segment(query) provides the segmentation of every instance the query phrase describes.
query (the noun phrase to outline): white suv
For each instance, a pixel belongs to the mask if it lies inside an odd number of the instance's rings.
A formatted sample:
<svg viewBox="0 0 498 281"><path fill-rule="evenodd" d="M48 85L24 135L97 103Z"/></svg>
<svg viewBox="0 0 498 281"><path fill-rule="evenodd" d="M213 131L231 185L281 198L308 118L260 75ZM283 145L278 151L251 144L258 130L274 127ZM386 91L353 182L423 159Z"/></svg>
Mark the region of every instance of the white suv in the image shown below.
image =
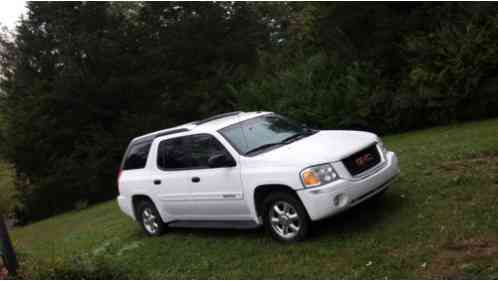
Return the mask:
<svg viewBox="0 0 498 281"><path fill-rule="evenodd" d="M393 152L387 151L381 140L375 134L359 131L313 130L277 114L269 112L234 112L219 115L203 120L148 134L132 140L125 154L118 178L119 195L117 200L122 211L140 223L147 235L160 235L168 227L238 228L243 229L253 228L264 225L274 238L288 242L302 240L308 233L310 222L325 218L354 206L369 198L386 190L392 179L399 174L398 160Z"/></svg>

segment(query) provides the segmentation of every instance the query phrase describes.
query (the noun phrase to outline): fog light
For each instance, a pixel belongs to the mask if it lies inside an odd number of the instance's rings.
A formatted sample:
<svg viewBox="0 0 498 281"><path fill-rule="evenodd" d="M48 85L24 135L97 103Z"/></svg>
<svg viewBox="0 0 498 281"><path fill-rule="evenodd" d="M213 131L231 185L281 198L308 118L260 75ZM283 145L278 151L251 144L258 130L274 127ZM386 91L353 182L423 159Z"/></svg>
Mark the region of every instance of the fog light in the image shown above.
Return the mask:
<svg viewBox="0 0 498 281"><path fill-rule="evenodd" d="M347 196L343 194L339 194L335 196L333 200L333 203L335 207L343 207L347 202Z"/></svg>

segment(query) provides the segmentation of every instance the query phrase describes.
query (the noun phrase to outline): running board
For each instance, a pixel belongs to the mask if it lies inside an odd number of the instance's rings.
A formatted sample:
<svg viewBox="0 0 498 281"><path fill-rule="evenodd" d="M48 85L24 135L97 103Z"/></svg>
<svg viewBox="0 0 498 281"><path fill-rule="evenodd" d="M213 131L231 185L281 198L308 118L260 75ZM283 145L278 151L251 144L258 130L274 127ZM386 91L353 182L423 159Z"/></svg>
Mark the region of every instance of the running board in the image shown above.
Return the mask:
<svg viewBox="0 0 498 281"><path fill-rule="evenodd" d="M185 228L202 228L223 229L254 229L259 227L260 225L253 221L173 221L175 222L167 223L168 227Z"/></svg>

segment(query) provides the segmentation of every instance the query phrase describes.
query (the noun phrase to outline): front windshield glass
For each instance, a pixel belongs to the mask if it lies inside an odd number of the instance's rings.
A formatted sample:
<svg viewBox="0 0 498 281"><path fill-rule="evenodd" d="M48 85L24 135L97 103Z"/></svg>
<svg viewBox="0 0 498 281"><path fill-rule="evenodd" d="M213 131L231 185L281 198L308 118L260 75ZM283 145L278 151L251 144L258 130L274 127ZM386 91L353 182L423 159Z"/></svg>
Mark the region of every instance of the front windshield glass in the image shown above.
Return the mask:
<svg viewBox="0 0 498 281"><path fill-rule="evenodd" d="M269 114L246 120L222 129L219 131L235 148L241 155L246 155L277 147L286 143L284 142L308 133L308 129L284 117L274 114Z"/></svg>

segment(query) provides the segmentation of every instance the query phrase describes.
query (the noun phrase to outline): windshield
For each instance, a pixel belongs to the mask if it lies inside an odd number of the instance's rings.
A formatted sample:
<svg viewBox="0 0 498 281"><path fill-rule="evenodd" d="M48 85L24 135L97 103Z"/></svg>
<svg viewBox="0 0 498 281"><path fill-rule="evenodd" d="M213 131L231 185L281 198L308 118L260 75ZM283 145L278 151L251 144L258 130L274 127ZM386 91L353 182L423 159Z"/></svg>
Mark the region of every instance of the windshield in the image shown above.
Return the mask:
<svg viewBox="0 0 498 281"><path fill-rule="evenodd" d="M241 155L250 155L257 152L261 152L284 145L303 136L309 135L311 131L305 127L284 117L274 114L269 114L246 120L222 129L219 131L234 147Z"/></svg>

